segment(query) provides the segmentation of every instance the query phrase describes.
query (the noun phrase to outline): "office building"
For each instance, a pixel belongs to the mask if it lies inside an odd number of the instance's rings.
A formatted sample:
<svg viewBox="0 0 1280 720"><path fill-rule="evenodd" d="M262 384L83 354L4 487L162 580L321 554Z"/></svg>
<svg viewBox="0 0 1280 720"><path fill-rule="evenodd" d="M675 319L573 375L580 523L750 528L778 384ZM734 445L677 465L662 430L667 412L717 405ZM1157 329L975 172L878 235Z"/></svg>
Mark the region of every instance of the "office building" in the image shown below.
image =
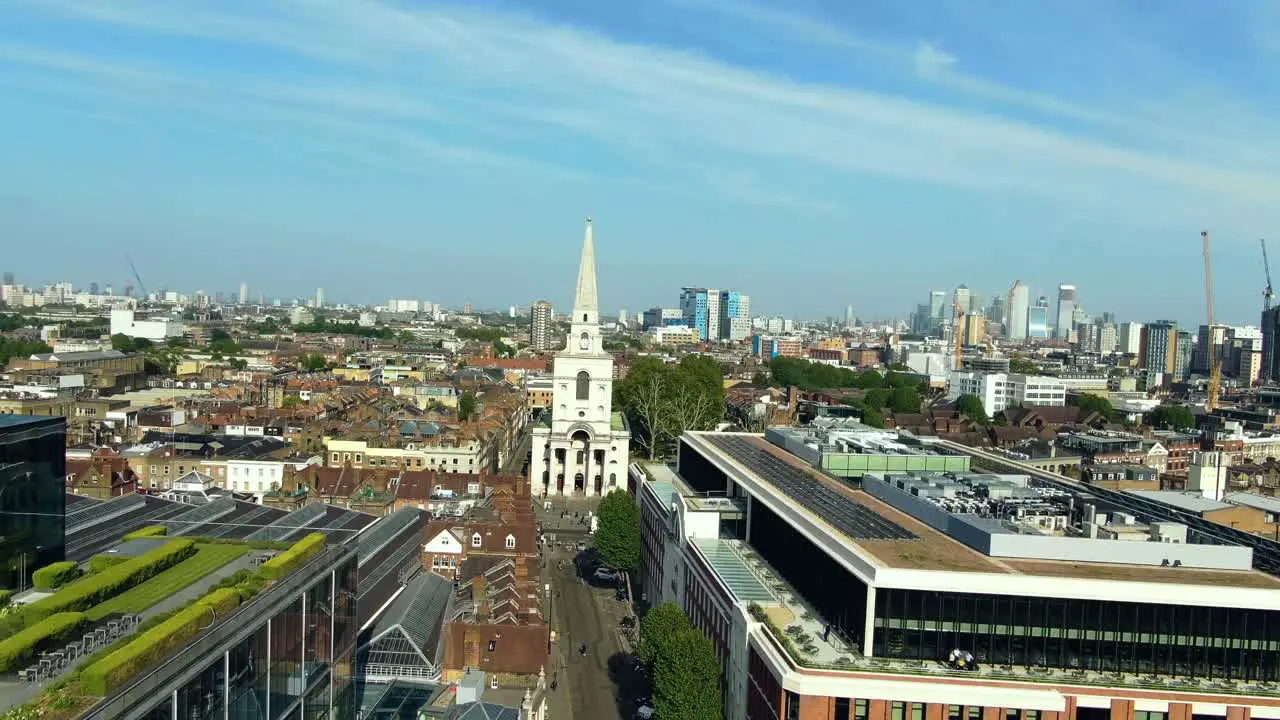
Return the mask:
<svg viewBox="0 0 1280 720"><path fill-rule="evenodd" d="M626 309L619 309L618 316L618 323L620 327L624 328L628 327L629 323L629 315Z"/></svg>
<svg viewBox="0 0 1280 720"><path fill-rule="evenodd" d="M1178 331L1177 336L1177 342L1173 377L1180 380L1186 380L1191 374L1195 342L1194 337L1189 331Z"/></svg>
<svg viewBox="0 0 1280 720"><path fill-rule="evenodd" d="M66 462L65 456L66 420L61 417L42 417L11 415L0 415L0 587L16 592L30 588L33 571L51 563L63 561L65 544L64 533Z"/></svg>
<svg viewBox="0 0 1280 720"><path fill-rule="evenodd" d="M977 345L982 343L987 337L986 318L981 312L971 311L964 316L963 339L964 345Z"/></svg>
<svg viewBox="0 0 1280 720"><path fill-rule="evenodd" d="M124 335L128 337L147 339L154 343L164 343L168 338L181 337L185 331L185 326L181 321L163 317L155 317L147 319L138 317L133 309L111 309L109 324L111 335Z"/></svg>
<svg viewBox="0 0 1280 720"><path fill-rule="evenodd" d="M1215 324L1211 329L1209 325L1200 325L1195 340L1190 372L1206 374L1210 371L1210 345L1212 345L1212 356L1221 362L1224 357L1224 346L1231 327L1224 325Z"/></svg>
<svg viewBox="0 0 1280 720"><path fill-rule="evenodd" d="M1136 356L1142 354L1142 332L1143 324L1138 322L1128 322L1121 324L1119 330L1119 334L1117 352L1124 354Z"/></svg>
<svg viewBox="0 0 1280 720"><path fill-rule="evenodd" d="M968 313L971 308L971 293L967 286L962 284L954 291L953 298L953 304L954 312L963 315Z"/></svg>
<svg viewBox="0 0 1280 720"><path fill-rule="evenodd" d="M1007 408L1023 405L1065 406L1067 386L1063 381L1049 376L963 371L953 372L948 394L949 399L954 400L963 395L974 395L981 401L988 415L993 416Z"/></svg>
<svg viewBox="0 0 1280 720"><path fill-rule="evenodd" d="M554 389L550 417L532 430L532 460L529 464L529 480L535 494L545 497L551 495L600 496L617 487L626 487L626 472L630 432L622 413L612 410L613 356L603 349L601 340L594 244L590 219L587 220L570 328L564 349L555 356L553 364Z"/></svg>
<svg viewBox="0 0 1280 720"><path fill-rule="evenodd" d="M719 306L720 314L720 319L718 324L719 334L716 338L722 341L735 343L743 341L751 335L750 303L748 295L738 291L726 290L720 292Z"/></svg>
<svg viewBox="0 0 1280 720"><path fill-rule="evenodd" d="M540 351L545 351L552 348L552 329L553 307L550 303L544 300L539 300L531 305L530 312L530 343L533 350Z"/></svg>
<svg viewBox="0 0 1280 720"><path fill-rule="evenodd" d="M249 286L245 283L241 283L239 289L239 304L244 305L248 304L250 299L249 292Z"/></svg>
<svg viewBox="0 0 1280 720"><path fill-rule="evenodd" d="M1077 294L1076 287L1072 285L1058 285L1058 302L1054 338L1068 340L1072 329L1072 325L1077 303Z"/></svg>
<svg viewBox="0 0 1280 720"><path fill-rule="evenodd" d="M854 309L853 305L847 305L845 309L844 320L844 325L846 329L851 329L855 327L856 323L856 319L854 313Z"/></svg>
<svg viewBox="0 0 1280 720"><path fill-rule="evenodd" d="M1028 308L1027 339L1045 339L1049 337L1049 329L1048 320L1049 308L1047 299L1041 295L1034 306Z"/></svg>
<svg viewBox="0 0 1280 720"><path fill-rule="evenodd" d="M1261 319L1262 354L1260 375L1263 382L1280 382L1280 305L1263 312Z"/></svg>
<svg viewBox="0 0 1280 720"><path fill-rule="evenodd" d="M721 337L721 292L715 289L686 287L682 289L680 297L680 306L685 323L696 330L702 341L715 341Z"/></svg>
<svg viewBox="0 0 1280 720"><path fill-rule="evenodd" d="M1099 351L1097 329L1091 320L1086 318L1082 321L1075 322L1073 331L1074 339L1074 345L1077 352L1084 353L1095 353Z"/></svg>
<svg viewBox="0 0 1280 720"><path fill-rule="evenodd" d="M1098 327L1098 352L1103 355L1110 355L1116 352L1118 340L1118 335L1116 325L1112 322L1106 322Z"/></svg>
<svg viewBox="0 0 1280 720"><path fill-rule="evenodd" d="M1260 328L1251 326L1230 328L1226 340L1222 365L1224 373L1237 378L1251 385L1260 382L1262 375L1262 334Z"/></svg>
<svg viewBox="0 0 1280 720"><path fill-rule="evenodd" d="M1275 717L1278 704L1271 685L1280 680L1280 647L1257 638L1280 619L1277 578L1254 567L1277 567L1278 543L1200 519L1177 508L1131 494L1090 487L1001 456L945 441L909 440L941 454L970 456L998 475L964 472L864 472L857 483L838 480L780 446L779 434L684 433L673 465L635 465L642 534L640 585L650 604L675 601L710 640L720 658L723 716L743 719L952 720L1110 720ZM881 440L871 437L846 444L872 447Z"/></svg>
<svg viewBox="0 0 1280 720"><path fill-rule="evenodd" d="M3 276L2 284L6 286L12 286L16 284L15 274L12 272L4 272L2 278Z"/></svg>
<svg viewBox="0 0 1280 720"><path fill-rule="evenodd" d="M314 297L314 307L319 308L323 308L325 304L324 288L317 288Z"/></svg>
<svg viewBox="0 0 1280 720"><path fill-rule="evenodd" d="M641 312L641 329L646 331L655 328L659 328L677 324L686 324L682 310L678 308L668 308L654 307Z"/></svg>
<svg viewBox="0 0 1280 720"><path fill-rule="evenodd" d="M1138 365L1147 375L1149 384L1168 382L1174 375L1178 357L1178 333L1176 323L1169 321L1157 321L1143 326L1141 332L1140 350Z"/></svg>
<svg viewBox="0 0 1280 720"><path fill-rule="evenodd" d="M930 292L929 307L929 317L934 321L933 325L936 327L940 321L949 316L949 309L945 300L946 293L943 291L935 290Z"/></svg>

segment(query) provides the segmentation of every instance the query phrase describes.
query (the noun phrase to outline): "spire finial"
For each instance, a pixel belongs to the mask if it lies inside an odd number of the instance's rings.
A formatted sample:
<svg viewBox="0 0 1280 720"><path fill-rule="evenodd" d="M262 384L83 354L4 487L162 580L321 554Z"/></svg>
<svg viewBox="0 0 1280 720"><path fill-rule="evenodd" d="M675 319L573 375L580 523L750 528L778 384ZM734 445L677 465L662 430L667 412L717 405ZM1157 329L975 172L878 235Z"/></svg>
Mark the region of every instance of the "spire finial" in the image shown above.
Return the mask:
<svg viewBox="0 0 1280 720"><path fill-rule="evenodd" d="M589 324L598 323L598 300L594 246L591 219L588 216L586 225L578 276L574 307L574 322L583 322Z"/></svg>

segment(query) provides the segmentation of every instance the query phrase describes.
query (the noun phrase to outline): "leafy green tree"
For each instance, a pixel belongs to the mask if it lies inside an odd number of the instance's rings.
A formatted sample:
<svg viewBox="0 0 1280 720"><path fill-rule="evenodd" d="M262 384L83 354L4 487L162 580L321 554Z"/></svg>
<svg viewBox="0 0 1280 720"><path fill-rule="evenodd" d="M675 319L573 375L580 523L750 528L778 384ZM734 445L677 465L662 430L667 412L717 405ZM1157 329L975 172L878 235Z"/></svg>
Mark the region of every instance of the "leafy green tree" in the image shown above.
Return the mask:
<svg viewBox="0 0 1280 720"><path fill-rule="evenodd" d="M865 407L879 410L883 410L889 400L892 392L883 388L874 388L867 391L863 397L863 403Z"/></svg>
<svg viewBox="0 0 1280 720"><path fill-rule="evenodd" d="M719 660L713 643L698 630L692 627L681 609L670 601L651 609L642 621L638 655L652 671L655 708L657 717L684 720L707 720L721 717L719 684L720 674Z"/></svg>
<svg viewBox="0 0 1280 720"><path fill-rule="evenodd" d="M887 405L894 413L919 413L921 404L921 398L916 389L908 386L897 386L891 391Z"/></svg>
<svg viewBox="0 0 1280 720"><path fill-rule="evenodd" d="M1042 373L1038 364L1032 361L1022 357L1012 357L1010 360L1010 373L1019 374L1038 375Z"/></svg>
<svg viewBox="0 0 1280 720"><path fill-rule="evenodd" d="M222 341L229 341L233 340L231 334L225 330L220 328L216 328L211 330L209 337L209 342L212 343Z"/></svg>
<svg viewBox="0 0 1280 720"><path fill-rule="evenodd" d="M1114 410L1108 399L1100 396L1089 394L1072 395L1069 400L1070 404L1080 408L1083 412L1097 412L1109 421L1113 418Z"/></svg>
<svg viewBox="0 0 1280 720"><path fill-rule="evenodd" d="M885 388L886 384L886 378L874 370L870 370L858 375L856 381L856 386L865 389Z"/></svg>
<svg viewBox="0 0 1280 720"><path fill-rule="evenodd" d="M415 340L415 335L411 332L407 330L402 330L398 336L398 340L403 343L411 342Z"/></svg>
<svg viewBox="0 0 1280 720"><path fill-rule="evenodd" d="M313 371L319 371L327 368L327 363L323 354L317 353L313 353L305 357L303 366L306 370Z"/></svg>
<svg viewBox="0 0 1280 720"><path fill-rule="evenodd" d="M458 404L458 416L460 420L465 421L472 419L476 414L476 397L473 391L467 391L460 396Z"/></svg>
<svg viewBox="0 0 1280 720"><path fill-rule="evenodd" d="M647 666L652 669L668 655L667 647L672 643L677 633L690 627L688 619L678 605L672 602L664 602L650 609L641 620L637 652L639 659Z"/></svg>
<svg viewBox="0 0 1280 720"><path fill-rule="evenodd" d="M984 425L990 422L983 405L981 401L977 396L970 394L964 394L959 397L956 402L956 409L961 413L973 421Z"/></svg>
<svg viewBox="0 0 1280 720"><path fill-rule="evenodd" d="M640 537L639 510L634 498L628 491L619 488L611 491L601 500L598 510L598 524L595 534L594 544L601 552L605 560L611 566L631 573L639 568L640 554Z"/></svg>
<svg viewBox="0 0 1280 720"><path fill-rule="evenodd" d="M770 378L768 372L758 371L752 375L752 385L759 387L768 387L770 384Z"/></svg>
<svg viewBox="0 0 1280 720"><path fill-rule="evenodd" d="M128 353L136 352L138 348L135 339L123 334L117 333L110 337L111 347L118 351Z"/></svg>
<svg viewBox="0 0 1280 720"><path fill-rule="evenodd" d="M42 342L33 342L4 337L0 337L0 367L6 365L11 358L24 358L34 354L40 354L52 352L52 347Z"/></svg>
<svg viewBox="0 0 1280 720"><path fill-rule="evenodd" d="M247 369L248 363L246 360L239 358L233 358L228 361L230 366L233 370L241 371Z"/></svg>
<svg viewBox="0 0 1280 720"><path fill-rule="evenodd" d="M877 428L885 428L885 422L883 414L879 409L873 408L865 408L862 415L861 422L866 425Z"/></svg>
<svg viewBox="0 0 1280 720"><path fill-rule="evenodd" d="M283 400L281 404L282 407L287 409L297 407L305 404L299 395L288 395Z"/></svg>
<svg viewBox="0 0 1280 720"><path fill-rule="evenodd" d="M1160 405L1148 414L1148 424L1159 429L1188 430L1196 427L1194 415L1188 407L1181 405Z"/></svg>
<svg viewBox="0 0 1280 720"><path fill-rule="evenodd" d="M668 365L657 357L645 356L636 359L624 380L615 384L614 405L628 417L637 447L651 459L661 456L684 431L709 429L722 419L724 408L723 381L719 365L709 358L701 356L687 356L678 365Z"/></svg>

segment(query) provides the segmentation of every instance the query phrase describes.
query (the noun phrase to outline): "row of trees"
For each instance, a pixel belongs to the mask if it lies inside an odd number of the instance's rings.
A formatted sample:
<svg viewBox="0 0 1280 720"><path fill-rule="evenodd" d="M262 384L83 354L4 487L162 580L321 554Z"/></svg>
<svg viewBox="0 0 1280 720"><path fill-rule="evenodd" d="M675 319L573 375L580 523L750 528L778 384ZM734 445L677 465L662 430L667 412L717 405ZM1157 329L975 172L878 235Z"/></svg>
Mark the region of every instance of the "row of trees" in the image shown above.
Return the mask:
<svg viewBox="0 0 1280 720"><path fill-rule="evenodd" d="M651 672L655 716L664 720L709 720L722 717L719 660L714 644L700 631L693 627L679 606L669 601L650 609L642 621L637 655Z"/></svg>
<svg viewBox="0 0 1280 720"><path fill-rule="evenodd" d="M724 407L723 375L719 366L712 358L700 355L687 355L678 364L667 364L658 358L647 356L636 358L625 379L615 384L614 406L626 415L639 447L650 460L665 456L684 431L712 429L723 419Z"/></svg>
<svg viewBox="0 0 1280 720"><path fill-rule="evenodd" d="M619 488L613 490L602 498L597 511L598 522L593 543L609 566L628 572L639 570L640 556L640 535L639 510L635 499L628 491Z"/></svg>
<svg viewBox="0 0 1280 720"><path fill-rule="evenodd" d="M770 361L771 384L783 387L795 386L802 389L837 388L855 388L867 390L879 388L892 388L918 385L919 381L892 368L884 374L874 370L859 372L847 368L812 362L801 358L778 356Z"/></svg>

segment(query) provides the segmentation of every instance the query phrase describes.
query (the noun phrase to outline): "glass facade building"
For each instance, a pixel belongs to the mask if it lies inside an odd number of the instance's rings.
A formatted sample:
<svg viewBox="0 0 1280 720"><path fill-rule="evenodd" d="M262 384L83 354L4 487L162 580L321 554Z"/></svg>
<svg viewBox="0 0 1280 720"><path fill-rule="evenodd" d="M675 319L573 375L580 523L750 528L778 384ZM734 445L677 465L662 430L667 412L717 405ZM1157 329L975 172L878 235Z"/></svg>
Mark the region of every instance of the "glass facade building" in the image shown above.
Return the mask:
<svg viewBox="0 0 1280 720"><path fill-rule="evenodd" d="M946 592L876 588L873 654L880 657L933 661L943 658L954 648L969 650L981 663L1270 682L1280 681L1280 612L1266 610Z"/></svg>
<svg viewBox="0 0 1280 720"><path fill-rule="evenodd" d="M356 600L358 565L354 546L328 548L319 567L301 569L250 601L223 623L232 627L225 641L211 651L193 645L137 683L156 686L147 706L142 707L144 718L189 718L237 720L347 720L356 717L357 701L353 663L358 627ZM114 706L138 716L127 696L109 700L106 707L88 717L107 719L123 716ZM178 666L173 677L161 677L172 664ZM212 630L202 641L218 635L220 628ZM249 627L243 627L249 620L257 620Z"/></svg>
<svg viewBox="0 0 1280 720"><path fill-rule="evenodd" d="M0 587L16 591L30 588L33 570L64 559L65 535L65 482L66 472L65 449L66 424L64 418L0 415L0 573Z"/></svg>

